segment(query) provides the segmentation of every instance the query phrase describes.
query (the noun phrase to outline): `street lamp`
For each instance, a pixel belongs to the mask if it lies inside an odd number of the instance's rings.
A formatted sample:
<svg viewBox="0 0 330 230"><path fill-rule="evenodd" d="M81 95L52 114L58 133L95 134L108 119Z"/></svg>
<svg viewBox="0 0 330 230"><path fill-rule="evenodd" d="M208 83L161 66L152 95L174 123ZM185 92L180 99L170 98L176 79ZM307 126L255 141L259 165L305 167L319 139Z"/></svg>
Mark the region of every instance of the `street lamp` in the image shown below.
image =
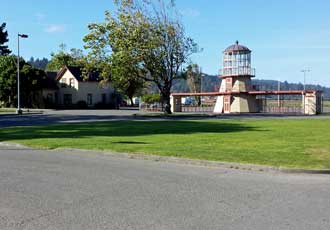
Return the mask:
<svg viewBox="0 0 330 230"><path fill-rule="evenodd" d="M20 46L19 45L19 41L20 37L23 38L28 38L28 35L24 34L19 34L18 32L17 40L18 44L18 48L17 63L17 109L16 114L22 114L22 111L20 105L20 69L19 65L20 57L19 50Z"/></svg>
<svg viewBox="0 0 330 230"><path fill-rule="evenodd" d="M304 73L304 91L306 91L306 73L311 72L311 70L307 69L302 70L300 71Z"/></svg>
<svg viewBox="0 0 330 230"><path fill-rule="evenodd" d="M307 69L302 70L300 71L304 73L304 85L303 100L303 114L306 114L306 73L311 72L311 70Z"/></svg>
<svg viewBox="0 0 330 230"><path fill-rule="evenodd" d="M281 83L279 79L278 81L278 90L277 88L278 92L278 107L280 111L280 93L279 95Z"/></svg>

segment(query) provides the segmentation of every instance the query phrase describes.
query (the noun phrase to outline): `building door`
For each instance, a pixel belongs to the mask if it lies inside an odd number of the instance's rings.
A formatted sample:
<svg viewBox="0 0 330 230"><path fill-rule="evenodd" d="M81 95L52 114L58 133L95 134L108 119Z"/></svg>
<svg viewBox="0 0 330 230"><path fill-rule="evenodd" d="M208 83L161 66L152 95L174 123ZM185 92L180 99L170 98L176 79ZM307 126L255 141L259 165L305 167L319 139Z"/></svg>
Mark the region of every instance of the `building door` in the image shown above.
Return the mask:
<svg viewBox="0 0 330 230"><path fill-rule="evenodd" d="M230 76L229 78L224 79L226 80L226 92L231 92L232 90L232 82L233 84L232 79Z"/></svg>
<svg viewBox="0 0 330 230"><path fill-rule="evenodd" d="M224 113L230 113L230 111L231 103L230 105L231 99L230 101L231 96L224 96Z"/></svg>

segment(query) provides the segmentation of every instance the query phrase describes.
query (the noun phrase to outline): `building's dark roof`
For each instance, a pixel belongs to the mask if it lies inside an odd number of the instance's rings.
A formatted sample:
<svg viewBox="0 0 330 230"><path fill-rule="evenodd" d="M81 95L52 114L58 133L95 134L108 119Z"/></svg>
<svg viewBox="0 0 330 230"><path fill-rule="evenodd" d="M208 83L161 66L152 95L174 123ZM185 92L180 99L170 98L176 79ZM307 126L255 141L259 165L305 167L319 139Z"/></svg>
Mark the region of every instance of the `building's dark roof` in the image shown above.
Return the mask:
<svg viewBox="0 0 330 230"><path fill-rule="evenodd" d="M77 81L81 82L83 81L98 82L101 80L98 72L92 72L88 74L88 79L84 79L82 75L82 68L84 67L70 66L64 66L58 73L56 77L57 82L63 75L66 71L67 70L71 72L73 76L77 79Z"/></svg>
<svg viewBox="0 0 330 230"><path fill-rule="evenodd" d="M42 87L45 89L52 89L57 90L58 88L56 80L55 81L57 74L57 72L46 71L48 72L46 72L46 76L42 81Z"/></svg>
<svg viewBox="0 0 330 230"><path fill-rule="evenodd" d="M46 74L47 78L54 80L55 80L55 79L57 75L57 71L46 71Z"/></svg>
<svg viewBox="0 0 330 230"><path fill-rule="evenodd" d="M244 52L248 53L252 51L245 46L241 45L240 45L238 41L237 40L235 44L230 46L227 48L226 48L224 52Z"/></svg>

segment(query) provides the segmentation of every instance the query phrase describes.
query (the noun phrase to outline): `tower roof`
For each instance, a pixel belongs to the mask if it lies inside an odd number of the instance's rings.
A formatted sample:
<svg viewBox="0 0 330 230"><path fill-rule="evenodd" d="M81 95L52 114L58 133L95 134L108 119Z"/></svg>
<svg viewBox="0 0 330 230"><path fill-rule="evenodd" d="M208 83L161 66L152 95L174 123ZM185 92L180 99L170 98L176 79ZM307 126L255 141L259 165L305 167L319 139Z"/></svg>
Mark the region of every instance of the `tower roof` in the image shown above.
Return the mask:
<svg viewBox="0 0 330 230"><path fill-rule="evenodd" d="M238 41L236 41L236 43L230 46L223 51L226 52L244 52L248 53L252 51L245 46L241 45L240 45Z"/></svg>

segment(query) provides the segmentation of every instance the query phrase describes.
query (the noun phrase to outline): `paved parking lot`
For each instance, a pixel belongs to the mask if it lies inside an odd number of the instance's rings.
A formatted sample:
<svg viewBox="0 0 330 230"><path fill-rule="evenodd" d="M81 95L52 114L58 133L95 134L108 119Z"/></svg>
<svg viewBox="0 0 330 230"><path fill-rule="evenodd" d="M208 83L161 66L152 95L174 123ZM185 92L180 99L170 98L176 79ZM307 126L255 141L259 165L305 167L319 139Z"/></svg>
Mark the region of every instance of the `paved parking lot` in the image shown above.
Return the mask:
<svg viewBox="0 0 330 230"><path fill-rule="evenodd" d="M60 150L56 151L35 150L12 146L0 145L0 230L27 229L39 230L54 229L70 229L74 230L107 229L124 230L135 229L155 230L166 229L199 229L254 230L258 229L299 230L330 230L330 178L325 175L292 175L278 173L250 172L228 169L200 167L142 160L123 159L93 152Z"/></svg>
<svg viewBox="0 0 330 230"><path fill-rule="evenodd" d="M0 115L0 127L21 126L43 125L52 124L68 123L81 122L89 122L113 120L134 119L133 114L137 114L138 110L130 109L125 110L45 110L39 111L41 110L30 111L30 113L25 113L22 115L10 114L4 115Z"/></svg>
<svg viewBox="0 0 330 230"><path fill-rule="evenodd" d="M282 229L330 229L330 177L326 175L297 175L269 172L250 172L220 168L216 169L150 161L123 159L94 152L60 150L54 151L36 150L0 143L0 229L146 229ZM55 124L64 123L132 119L162 119L164 118L135 117L136 110L68 110L64 111L45 111L41 114L0 115L0 127ZM249 115L245 116L219 116L218 119L237 118L252 118L261 117L265 118L294 119L299 118L330 119L326 116L308 117L296 117L261 115ZM193 119L208 119L209 117L197 117ZM188 119L183 117L174 117L173 119Z"/></svg>
<svg viewBox="0 0 330 230"><path fill-rule="evenodd" d="M260 114L230 115L220 115L206 114L202 115L197 113L182 113L178 116L167 117L147 116L140 116L148 113L142 113L136 108L126 108L128 109L114 110L31 110L30 113L24 113L23 115L9 114L5 115L1 113L0 118L0 127L21 126L43 125L52 124L71 123L104 121L117 120L151 120L174 119L240 119L244 118L249 119L262 118L266 119L270 118L285 119L330 119L330 115L312 116L299 116L275 114ZM139 116L134 116L134 114L139 114Z"/></svg>

